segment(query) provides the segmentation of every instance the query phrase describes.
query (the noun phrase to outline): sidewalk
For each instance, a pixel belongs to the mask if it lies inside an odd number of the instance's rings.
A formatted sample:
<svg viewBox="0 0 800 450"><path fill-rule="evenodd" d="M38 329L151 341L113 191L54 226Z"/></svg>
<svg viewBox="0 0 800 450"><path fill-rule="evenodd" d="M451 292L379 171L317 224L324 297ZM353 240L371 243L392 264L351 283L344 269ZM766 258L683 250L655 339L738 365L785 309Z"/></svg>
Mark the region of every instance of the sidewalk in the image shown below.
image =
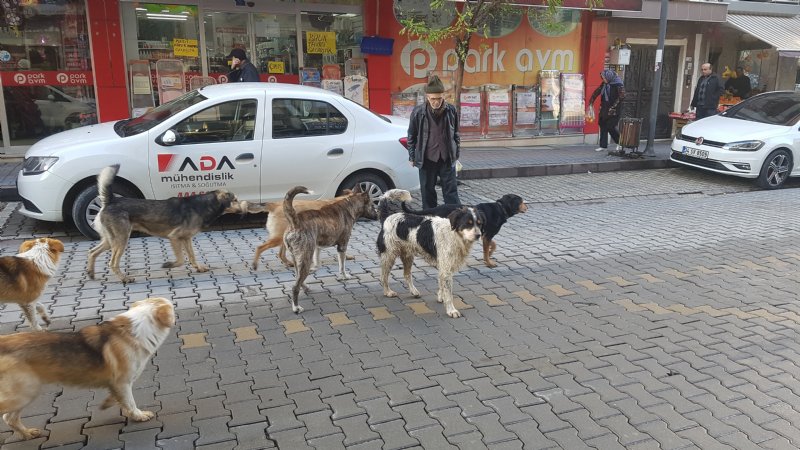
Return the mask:
<svg viewBox="0 0 800 450"><path fill-rule="evenodd" d="M575 145L546 145L521 147L462 148L461 160L464 168L458 177L463 180L474 179L558 175L575 173L600 172L662 168L669 166L670 140L655 142L654 149L657 157L634 159L608 155L606 152L594 152L595 146L587 144ZM17 175L22 165L22 158L4 159L0 158L0 201L19 201L15 183ZM645 141L639 149L644 150Z"/></svg>

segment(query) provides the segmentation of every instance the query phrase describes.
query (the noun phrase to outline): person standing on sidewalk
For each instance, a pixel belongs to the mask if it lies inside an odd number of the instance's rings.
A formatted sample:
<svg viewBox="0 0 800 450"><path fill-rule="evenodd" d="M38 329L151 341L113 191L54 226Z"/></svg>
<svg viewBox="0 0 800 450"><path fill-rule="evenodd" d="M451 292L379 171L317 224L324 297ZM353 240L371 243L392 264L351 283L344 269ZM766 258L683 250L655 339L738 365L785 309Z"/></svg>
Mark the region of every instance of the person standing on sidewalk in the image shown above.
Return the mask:
<svg viewBox="0 0 800 450"><path fill-rule="evenodd" d="M415 107L410 117L407 140L410 164L419 169L419 175L423 209L433 208L437 206L437 194L435 188L437 177L441 182L444 203L460 205L457 189L456 163L460 155L460 138L458 128L458 119L455 107L444 100L444 85L437 75L433 75L425 88L426 103Z"/></svg>
<svg viewBox="0 0 800 450"><path fill-rule="evenodd" d="M695 120L699 120L706 117L716 115L720 97L723 91L723 85L718 75L712 72L712 67L710 63L704 63L701 67L702 74L698 81L691 103L691 106L695 108Z"/></svg>
<svg viewBox="0 0 800 450"><path fill-rule="evenodd" d="M260 81L257 68L248 60L245 51L240 48L234 48L227 57L231 62L232 71L228 75L228 82L256 82Z"/></svg>
<svg viewBox="0 0 800 450"><path fill-rule="evenodd" d="M601 72L602 83L594 92L589 101L589 106L591 109L596 98L600 95L600 110L598 122L600 129L600 138L599 147L595 151L602 151L607 150L608 144L608 136L610 135L614 142L618 144L620 136L617 126L620 119L621 111L621 103L625 96L625 91L623 82L616 72L610 69L606 69Z"/></svg>

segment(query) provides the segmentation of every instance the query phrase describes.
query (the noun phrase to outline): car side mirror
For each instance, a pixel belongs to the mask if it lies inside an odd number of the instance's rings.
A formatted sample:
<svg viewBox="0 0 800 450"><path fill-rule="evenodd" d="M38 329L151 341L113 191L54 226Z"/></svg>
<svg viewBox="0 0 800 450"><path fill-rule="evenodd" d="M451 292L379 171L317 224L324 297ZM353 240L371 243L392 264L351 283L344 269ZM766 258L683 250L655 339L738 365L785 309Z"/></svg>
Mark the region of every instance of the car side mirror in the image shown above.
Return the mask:
<svg viewBox="0 0 800 450"><path fill-rule="evenodd" d="M166 146L174 145L178 140L178 136L175 131L170 129L164 132L160 138L160 143Z"/></svg>

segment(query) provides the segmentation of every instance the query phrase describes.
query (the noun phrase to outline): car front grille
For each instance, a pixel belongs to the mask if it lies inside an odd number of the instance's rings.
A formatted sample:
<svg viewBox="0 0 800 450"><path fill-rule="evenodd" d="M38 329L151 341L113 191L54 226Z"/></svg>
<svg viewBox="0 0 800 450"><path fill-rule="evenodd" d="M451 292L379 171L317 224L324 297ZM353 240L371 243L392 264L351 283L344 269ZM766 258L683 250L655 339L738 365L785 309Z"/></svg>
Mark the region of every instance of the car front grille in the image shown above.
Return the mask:
<svg viewBox="0 0 800 450"><path fill-rule="evenodd" d="M716 161L704 159L688 156L684 154L679 152L673 151L671 154L671 159L692 164L717 170L726 171L731 171L721 163Z"/></svg>
<svg viewBox="0 0 800 450"><path fill-rule="evenodd" d="M715 141L707 140L703 139L702 145L713 147L722 148L726 143ZM690 136L688 135L682 134L678 136L681 140L695 143L694 142L697 140L697 137Z"/></svg>

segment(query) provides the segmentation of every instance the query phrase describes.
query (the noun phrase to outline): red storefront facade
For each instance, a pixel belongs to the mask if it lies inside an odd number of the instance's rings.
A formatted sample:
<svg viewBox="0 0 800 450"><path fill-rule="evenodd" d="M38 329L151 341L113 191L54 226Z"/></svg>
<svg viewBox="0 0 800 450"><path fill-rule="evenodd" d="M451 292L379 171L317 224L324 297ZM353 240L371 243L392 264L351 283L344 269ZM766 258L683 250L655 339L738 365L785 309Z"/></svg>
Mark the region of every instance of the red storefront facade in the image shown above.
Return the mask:
<svg viewBox="0 0 800 450"><path fill-rule="evenodd" d="M29 127L26 133L13 119L17 106L4 97L2 154L18 155L37 140L65 128L130 117L134 107L131 62L137 60L152 64L157 57L183 60L187 82L194 75L224 80L224 69L218 60L233 46L243 47L262 71L261 81L300 82L303 67L344 66L343 62L361 56L366 60L369 108L380 113L392 113L393 95L420 89L427 72L452 70L455 66L450 42L429 46L400 34L399 12L393 0L332 0L332 4L220 0L175 0L167 4L113 0L63 0L55 5L26 0L20 2L28 21L5 25L11 59L0 70L5 96L10 98L16 89L44 86L62 93L83 89L84 95L63 95L81 109L71 112L71 122ZM539 69L584 74L586 98L598 83L608 48L608 19L590 11L566 10L564 27L543 32L530 12L537 8L520 7L518 16L497 25L488 36L475 37L463 84L468 87L488 86L535 85ZM392 55L359 54L358 42L365 36L394 38ZM335 33L337 48L326 56L309 52L308 32ZM22 61L35 46L43 54L53 51L69 52L68 44L87 54L72 59L66 52L51 57L60 63L40 66ZM617 0L619 9L636 9L642 0ZM48 90L39 105L61 101ZM37 37L40 29L51 30L48 39ZM580 131L593 134L597 126L589 124ZM3 59L3 39L0 33L0 63ZM158 94L152 90L153 103L158 103ZM178 57L178 42L185 46ZM151 36L161 32L160 41Z"/></svg>

